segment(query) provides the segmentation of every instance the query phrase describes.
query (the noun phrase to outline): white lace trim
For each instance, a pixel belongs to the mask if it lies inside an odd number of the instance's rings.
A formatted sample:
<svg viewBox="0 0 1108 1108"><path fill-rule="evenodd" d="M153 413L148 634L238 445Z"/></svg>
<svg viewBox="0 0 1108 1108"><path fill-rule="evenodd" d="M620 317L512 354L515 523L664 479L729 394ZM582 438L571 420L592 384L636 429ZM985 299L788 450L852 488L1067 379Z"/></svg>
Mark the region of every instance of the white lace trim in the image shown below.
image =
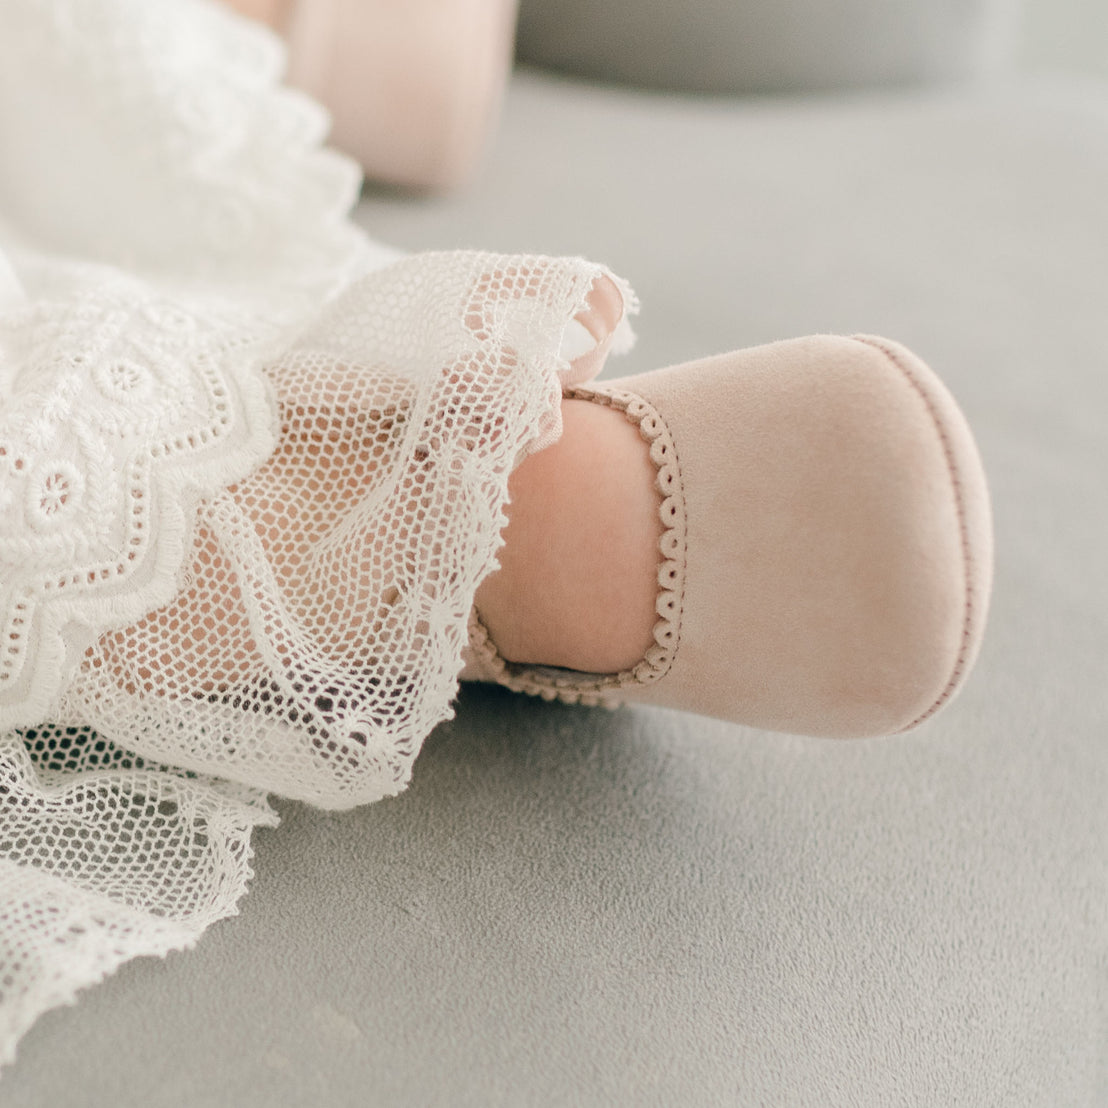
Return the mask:
<svg viewBox="0 0 1108 1108"><path fill-rule="evenodd" d="M452 253L402 259L372 245L345 219L359 180L351 163L319 147L325 116L313 103L278 86L284 56L276 38L203 0L7 0L0 8L0 254L12 264L0 278L0 798L0 1064L34 1017L134 956L189 945L211 921L233 913L250 876L250 828L275 822L266 790L340 808L398 792L429 729L450 715L475 588L496 563L509 474L522 455L558 438L561 390L582 375L558 356L564 331L606 270L581 260Z"/></svg>
<svg viewBox="0 0 1108 1108"><path fill-rule="evenodd" d="M0 319L0 388L5 399L0 419L0 609L0 729L38 722L57 711L57 697L99 631L125 625L172 597L187 549L198 499L247 473L273 448L275 415L264 377L243 358L244 335L119 276L107 276L88 289L78 289Z"/></svg>
<svg viewBox="0 0 1108 1108"><path fill-rule="evenodd" d="M143 279L248 299L271 321L284 320L343 287L352 276L386 259L346 219L360 187L360 171L350 160L320 145L328 125L326 112L308 98L279 84L285 65L284 47L271 32L235 16L221 4L200 0L5 0L0 39L0 206L10 231L40 250L115 266Z"/></svg>
<svg viewBox="0 0 1108 1108"><path fill-rule="evenodd" d="M251 876L250 829L278 822L261 794L152 769L87 733L47 726L33 731L0 736L0 791L6 855L0 859L0 1066L13 1060L17 1041L45 1009L74 1002L78 990L102 979L126 960L141 955L160 955L192 945L212 922L233 914Z"/></svg>
<svg viewBox="0 0 1108 1108"><path fill-rule="evenodd" d="M556 354L563 332L605 270L583 260L457 253L417 255L359 280L268 370L281 412L282 440L265 465L202 504L184 585L170 605L116 633L101 636L67 689L56 716L71 725L90 724L115 742L148 757L330 807L347 807L399 792L428 731L451 714L473 596L500 548L509 474L525 453L560 436L560 392L574 370Z"/></svg>

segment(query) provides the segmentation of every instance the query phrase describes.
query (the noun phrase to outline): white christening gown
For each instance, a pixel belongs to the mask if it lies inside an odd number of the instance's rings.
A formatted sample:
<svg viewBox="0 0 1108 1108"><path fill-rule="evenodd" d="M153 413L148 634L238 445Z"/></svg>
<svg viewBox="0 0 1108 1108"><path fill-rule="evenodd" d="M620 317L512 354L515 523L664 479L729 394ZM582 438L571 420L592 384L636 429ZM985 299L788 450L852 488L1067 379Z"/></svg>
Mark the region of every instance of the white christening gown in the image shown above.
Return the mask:
<svg viewBox="0 0 1108 1108"><path fill-rule="evenodd" d="M521 457L558 437L560 387L575 369L559 355L562 334L604 269L581 260L457 253L400 256L368 241L347 218L360 182L354 165L321 146L326 117L316 105L280 85L284 56L278 39L207 0L1 0L0 26L0 1063L35 1018L132 957L191 945L211 922L232 914L250 875L250 829L275 822L267 792L339 808L398 793L427 732L451 713L475 588L495 564L508 476Z"/></svg>

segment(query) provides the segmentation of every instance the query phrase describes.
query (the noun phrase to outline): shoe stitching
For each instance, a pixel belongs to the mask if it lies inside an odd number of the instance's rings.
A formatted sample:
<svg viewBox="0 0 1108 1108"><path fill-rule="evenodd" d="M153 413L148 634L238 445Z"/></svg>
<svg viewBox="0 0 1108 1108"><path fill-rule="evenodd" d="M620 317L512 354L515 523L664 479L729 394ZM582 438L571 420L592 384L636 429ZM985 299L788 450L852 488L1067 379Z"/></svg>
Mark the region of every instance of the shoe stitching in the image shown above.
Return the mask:
<svg viewBox="0 0 1108 1108"><path fill-rule="evenodd" d="M965 603L959 650L950 676L943 690L929 708L895 733L902 733L912 729L932 716L949 700L960 684L966 669L978 602L975 573L976 568L971 551L963 485L959 470L954 460L954 451L942 420L927 390L894 349L877 339L868 336L854 335L853 339L882 352L899 371L924 402L941 442L949 477L954 490L965 581Z"/></svg>

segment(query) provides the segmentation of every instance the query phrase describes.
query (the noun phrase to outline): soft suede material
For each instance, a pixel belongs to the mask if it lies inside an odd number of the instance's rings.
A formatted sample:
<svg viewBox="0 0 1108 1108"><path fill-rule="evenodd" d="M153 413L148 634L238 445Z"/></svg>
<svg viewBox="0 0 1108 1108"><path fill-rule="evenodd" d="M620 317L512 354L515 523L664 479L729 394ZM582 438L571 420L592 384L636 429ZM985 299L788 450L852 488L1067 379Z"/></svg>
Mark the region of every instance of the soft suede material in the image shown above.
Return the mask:
<svg viewBox="0 0 1108 1108"><path fill-rule="evenodd" d="M674 437L686 511L687 557L679 643L671 672L636 698L771 729L812 735L849 737L892 733L924 719L966 673L983 627L992 549L986 520L968 524L966 499L986 503L983 471L971 440L939 382L917 359L895 344L819 335L726 355L617 382L656 406Z"/></svg>

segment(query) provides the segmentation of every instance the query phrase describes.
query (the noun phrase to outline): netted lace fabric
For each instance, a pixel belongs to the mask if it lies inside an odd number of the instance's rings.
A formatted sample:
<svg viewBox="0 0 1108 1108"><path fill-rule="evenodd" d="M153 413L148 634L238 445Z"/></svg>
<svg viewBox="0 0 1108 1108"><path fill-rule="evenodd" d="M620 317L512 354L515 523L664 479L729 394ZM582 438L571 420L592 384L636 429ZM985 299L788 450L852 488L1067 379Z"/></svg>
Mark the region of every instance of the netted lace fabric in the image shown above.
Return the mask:
<svg viewBox="0 0 1108 1108"><path fill-rule="evenodd" d="M394 794L406 783L422 738L450 711L475 592L499 548L508 475L526 451L557 436L564 367L556 349L568 320L584 309L593 282L603 271L588 263L462 253L418 255L356 281L266 372L277 396L279 444L256 471L202 503L175 599L144 618L100 637L61 697L57 718L73 727L87 724L141 755L332 807L350 806Z"/></svg>
<svg viewBox="0 0 1108 1108"><path fill-rule="evenodd" d="M509 475L524 455L558 438L560 394L585 372L559 355L564 331L606 269L582 260L456 252L402 258L367 241L346 219L357 171L321 146L321 111L278 85L282 56L278 40L201 0L6 0L0 8L0 842L0 1064L35 1017L133 956L189 946L212 921L233 914L250 876L250 830L276 821L267 792L341 808L398 793L427 732L451 713L475 589L495 564Z"/></svg>

